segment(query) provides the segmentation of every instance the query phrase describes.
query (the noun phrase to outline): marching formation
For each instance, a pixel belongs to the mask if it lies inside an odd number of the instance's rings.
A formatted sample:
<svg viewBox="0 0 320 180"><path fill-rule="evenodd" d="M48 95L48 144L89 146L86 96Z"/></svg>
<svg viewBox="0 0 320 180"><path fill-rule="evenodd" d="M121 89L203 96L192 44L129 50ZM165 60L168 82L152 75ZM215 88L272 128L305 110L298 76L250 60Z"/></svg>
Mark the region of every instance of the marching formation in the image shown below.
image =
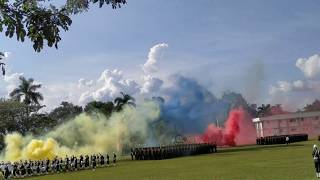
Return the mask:
<svg viewBox="0 0 320 180"><path fill-rule="evenodd" d="M256 141L257 145L263 145L280 144L286 144L295 142L306 141L308 140L308 134L294 134L292 135L288 135L270 136L257 138Z"/></svg>
<svg viewBox="0 0 320 180"><path fill-rule="evenodd" d="M10 162L6 163L2 162L0 165L0 169L5 179L11 178L22 178L31 176L44 175L48 174L65 172L82 170L87 169L91 169L95 170L98 167L103 167L111 165L116 165L116 161L117 157L113 152L112 163L110 161L110 157L107 153L105 156L101 154L85 155L81 155L78 157L74 156L68 157L67 155L64 159L56 157L52 160L47 159L47 160L32 161L32 160L27 161L23 161L11 163Z"/></svg>
<svg viewBox="0 0 320 180"><path fill-rule="evenodd" d="M214 144L203 143L201 144L181 144L165 146L157 147L153 147L135 148L135 149L131 151L131 157L133 161L134 157L137 160L158 160L174 158L184 156L212 153L217 152L217 146Z"/></svg>

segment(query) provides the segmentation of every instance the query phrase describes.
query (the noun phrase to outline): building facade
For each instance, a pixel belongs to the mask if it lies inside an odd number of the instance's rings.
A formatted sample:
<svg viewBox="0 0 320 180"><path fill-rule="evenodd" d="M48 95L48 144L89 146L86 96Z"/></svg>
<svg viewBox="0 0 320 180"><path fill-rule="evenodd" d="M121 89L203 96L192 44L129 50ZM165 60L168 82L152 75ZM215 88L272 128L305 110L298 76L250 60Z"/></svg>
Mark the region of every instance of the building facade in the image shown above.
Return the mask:
<svg viewBox="0 0 320 180"><path fill-rule="evenodd" d="M265 117L253 118L253 122L255 125L257 136L258 137L275 136L280 135L301 134L305 133L308 134L309 138L314 138L320 136L320 110L315 112L300 112L287 114L275 115Z"/></svg>

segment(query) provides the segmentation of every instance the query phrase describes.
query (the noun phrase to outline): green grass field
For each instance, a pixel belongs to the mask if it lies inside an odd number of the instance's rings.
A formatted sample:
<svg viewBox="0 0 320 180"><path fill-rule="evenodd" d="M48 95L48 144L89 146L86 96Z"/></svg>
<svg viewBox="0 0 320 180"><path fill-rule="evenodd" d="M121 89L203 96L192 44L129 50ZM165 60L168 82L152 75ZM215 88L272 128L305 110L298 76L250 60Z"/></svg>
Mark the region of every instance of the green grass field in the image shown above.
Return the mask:
<svg viewBox="0 0 320 180"><path fill-rule="evenodd" d="M247 180L276 179L283 180L290 179L305 180L316 179L313 166L313 160L311 154L312 146L317 141L309 141L307 142L295 143L288 146L284 145L256 146L247 146L224 149L220 149L219 153L205 155L193 156L166 160L154 161L138 161L124 160L118 163L116 167L111 167L101 168L94 171L90 170L43 176L28 178L28 180L39 180L43 179L50 180L102 180L106 179L111 180L133 180L164 179L175 180L179 179L184 180L192 179L207 180L218 179Z"/></svg>

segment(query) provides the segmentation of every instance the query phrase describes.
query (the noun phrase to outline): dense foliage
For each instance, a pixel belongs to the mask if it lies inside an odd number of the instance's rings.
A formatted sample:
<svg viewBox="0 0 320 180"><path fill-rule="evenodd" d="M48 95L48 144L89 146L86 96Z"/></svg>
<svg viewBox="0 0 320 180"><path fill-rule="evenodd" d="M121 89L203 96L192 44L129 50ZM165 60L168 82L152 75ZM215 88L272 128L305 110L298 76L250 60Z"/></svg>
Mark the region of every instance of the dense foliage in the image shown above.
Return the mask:
<svg viewBox="0 0 320 180"><path fill-rule="evenodd" d="M66 0L65 4L61 6L58 6L52 3L57 3L57 1L43 0L15 0L11 1L7 0L0 0L0 32L4 32L5 36L12 38L15 36L17 40L23 42L27 38L33 42L33 47L35 51L40 52L43 48L45 42L50 47L58 48L58 44L61 40L60 33L62 31L68 31L72 23L71 16L88 10L91 4L97 4L101 8L104 4L109 5L114 9L119 8L124 4L126 4L126 0Z"/></svg>
<svg viewBox="0 0 320 180"><path fill-rule="evenodd" d="M24 135L28 134L41 135L51 130L59 125L68 121L74 118L78 115L84 112L89 113L93 115L98 113L103 114L107 117L110 117L112 113L116 111L118 112L122 110L124 105L134 105L133 100L134 98L127 94L121 92L122 96L115 99L116 105L112 101L106 102L94 101L87 104L84 109L80 106L75 105L69 102L62 102L60 106L55 108L49 112L44 113L40 110L46 105L40 105L43 98L42 94L37 91L41 86L41 84L34 84L34 80L31 78L27 79L21 75L20 80L20 84L10 94L10 99L6 99L4 98L0 99L0 149L2 149L4 145L3 137L8 133L17 132Z"/></svg>

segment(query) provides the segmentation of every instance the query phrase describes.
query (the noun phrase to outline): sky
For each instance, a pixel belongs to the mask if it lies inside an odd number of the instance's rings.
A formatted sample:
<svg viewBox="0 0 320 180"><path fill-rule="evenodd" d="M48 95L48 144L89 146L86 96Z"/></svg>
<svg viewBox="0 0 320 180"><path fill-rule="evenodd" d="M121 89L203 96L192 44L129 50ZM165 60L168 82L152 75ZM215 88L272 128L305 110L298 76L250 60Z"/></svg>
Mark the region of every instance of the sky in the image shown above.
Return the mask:
<svg viewBox="0 0 320 180"><path fill-rule="evenodd" d="M22 74L28 78L32 77L37 82L43 85L42 91L45 97L45 103L50 108L56 106L64 99L80 105L91 100L109 100L118 95L122 91L138 96L146 96L161 95L160 89L170 85L170 75L177 74L194 79L218 97L225 91L233 91L241 93L251 103L263 103L282 104L287 109L293 110L299 108L319 97L320 87L320 25L318 21L320 17L320 1L316 0L297 1L293 0L271 0L267 1L247 0L239 1L219 0L200 0L196 1L188 0L128 0L128 4L119 9L114 10L109 7L100 8L92 6L88 12L73 17L73 22L70 30L61 34L62 38L58 49L46 47L39 53L33 51L31 43L27 41L23 43L17 42L15 38L7 38L4 34L0 35L0 50L9 53L6 63L9 71L6 76L0 78L0 97L5 97L18 83L17 77Z"/></svg>

